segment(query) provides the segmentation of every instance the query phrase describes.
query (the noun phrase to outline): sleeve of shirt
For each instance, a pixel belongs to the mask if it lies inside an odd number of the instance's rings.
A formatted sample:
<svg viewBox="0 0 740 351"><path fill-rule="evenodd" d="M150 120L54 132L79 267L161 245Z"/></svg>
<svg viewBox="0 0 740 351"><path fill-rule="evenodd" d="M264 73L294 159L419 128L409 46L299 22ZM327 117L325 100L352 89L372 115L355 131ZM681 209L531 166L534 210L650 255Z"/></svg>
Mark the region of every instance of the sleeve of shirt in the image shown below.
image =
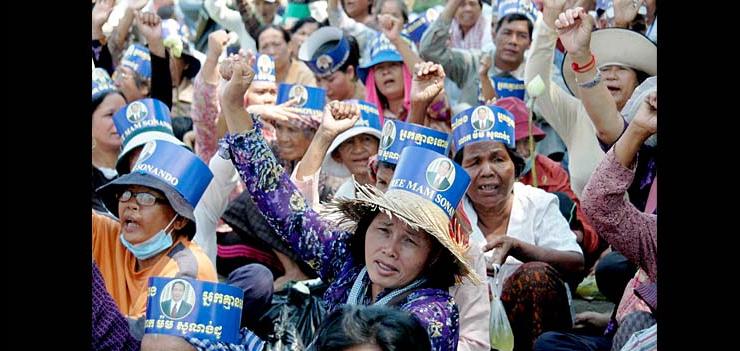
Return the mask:
<svg viewBox="0 0 740 351"><path fill-rule="evenodd" d="M203 194L194 211L194 215L196 219L196 233L193 239L203 250L215 266L216 262L217 252L216 231L219 219L227 207L229 200L229 195L239 182L239 177L232 163L228 160L224 159L218 155L214 155L209 162L209 168L213 174L213 178Z"/></svg>
<svg viewBox="0 0 740 351"><path fill-rule="evenodd" d="M469 78L471 79L470 72L476 73L478 63L471 51L451 49L447 47L447 42L450 36L449 29L452 21L446 22L441 17L435 20L423 36L419 44L419 54L424 60L433 61L443 66L446 76L456 83L461 89Z"/></svg>
<svg viewBox="0 0 740 351"><path fill-rule="evenodd" d="M169 63L169 52L165 49L165 57L163 58L153 54L150 55L151 59L151 87L150 94L151 98L157 99L165 103L171 111L173 102L172 93L172 81Z"/></svg>
<svg viewBox="0 0 740 351"><path fill-rule="evenodd" d="M191 108L191 116L193 123L193 129L195 133L195 143L196 153L204 162L208 162L217 152L218 146L216 138L217 132L216 119L219 114L220 108L217 91L217 84L210 84L204 81L200 71L196 76L193 83L193 102Z"/></svg>
<svg viewBox="0 0 740 351"><path fill-rule="evenodd" d="M612 148L607 153L602 161L595 170L584 190L581 201L584 211L589 217L598 234L622 254L645 271L651 280L656 281L657 277L657 216L641 212L625 198L625 194L634 178L634 169L629 169L622 166L617 159Z"/></svg>
<svg viewBox="0 0 740 351"><path fill-rule="evenodd" d="M407 310L417 318L421 325L427 332L430 338L431 346L431 350L437 350L452 351L456 350L459 338L459 315L457 307L449 296L434 295L414 299L405 306L404 310Z"/></svg>
<svg viewBox="0 0 740 351"><path fill-rule="evenodd" d="M558 37L556 32L545 24L541 16L536 23L535 35L530 49L531 53L525 68L525 82L529 82L539 75L545 84L545 92L534 101L536 112L545 118L567 145L572 145L573 131L573 125L580 109L585 110L578 100L550 80L551 70L556 42Z"/></svg>
<svg viewBox="0 0 740 351"><path fill-rule="evenodd" d="M318 213L311 209L301 194L289 178L262 136L260 122L252 116L255 121L255 128L243 134L229 134L224 138L230 157L257 206L268 223L299 257L318 273L324 282L330 282L334 279L349 255L347 243L352 234L332 227L320 217Z"/></svg>
<svg viewBox="0 0 740 351"><path fill-rule="evenodd" d="M490 317L490 305L486 275L486 263L484 255L481 252L482 243L476 242L470 242L471 247L468 252L476 272L483 283L479 285L475 285L467 278L463 278L463 284L453 287L451 293L458 306L460 318L460 334L457 351L490 350L490 337L489 333Z"/></svg>
<svg viewBox="0 0 740 351"><path fill-rule="evenodd" d="M297 170L300 166L300 160L294 168L292 173L290 179L299 191L304 197L309 206L317 211L320 202L319 197L319 179L321 168L320 168L312 175L307 176L299 180L296 175Z"/></svg>
<svg viewBox="0 0 740 351"><path fill-rule="evenodd" d="M357 37L366 37L370 33L375 33L375 31L364 24L356 21L348 16L340 7L333 9L327 9L327 12L330 25L341 29L348 34Z"/></svg>

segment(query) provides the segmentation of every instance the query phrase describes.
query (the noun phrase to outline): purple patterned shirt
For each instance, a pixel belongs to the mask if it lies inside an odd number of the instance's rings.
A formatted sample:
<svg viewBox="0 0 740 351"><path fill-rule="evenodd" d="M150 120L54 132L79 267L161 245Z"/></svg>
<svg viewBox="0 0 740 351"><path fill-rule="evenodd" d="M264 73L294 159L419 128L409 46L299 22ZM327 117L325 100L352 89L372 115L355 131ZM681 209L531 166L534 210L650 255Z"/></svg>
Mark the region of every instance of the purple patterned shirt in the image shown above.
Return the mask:
<svg viewBox="0 0 740 351"><path fill-rule="evenodd" d="M352 286L363 266L353 260L348 248L349 239L354 233L339 230L329 224L310 208L301 194L289 179L260 132L261 124L253 115L255 122L255 129L239 135L227 134L224 139L228 154L246 185L255 203L275 231L294 251L302 259L316 271L322 280L330 284L323 296L329 312L344 304ZM429 334L433 350L456 350L459 335L459 313L453 299L446 290L431 288L420 288L405 297L397 306L417 317ZM379 299L388 294L390 290L385 290L376 298Z"/></svg>

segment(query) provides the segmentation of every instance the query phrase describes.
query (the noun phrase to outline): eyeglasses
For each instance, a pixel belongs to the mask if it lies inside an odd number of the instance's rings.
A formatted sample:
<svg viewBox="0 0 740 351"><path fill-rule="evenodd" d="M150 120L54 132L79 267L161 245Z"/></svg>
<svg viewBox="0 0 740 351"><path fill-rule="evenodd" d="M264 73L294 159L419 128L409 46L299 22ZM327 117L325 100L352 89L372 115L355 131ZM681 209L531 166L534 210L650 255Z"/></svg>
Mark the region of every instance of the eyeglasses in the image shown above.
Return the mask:
<svg viewBox="0 0 740 351"><path fill-rule="evenodd" d="M121 70L117 70L113 72L112 80L117 81L126 80L130 78L133 78L133 75L125 72Z"/></svg>
<svg viewBox="0 0 740 351"><path fill-rule="evenodd" d="M164 201L165 199L156 196L150 193L146 192L141 192L135 193L129 190L127 190L120 194L118 198L119 202L126 202L130 200L132 196L134 196L138 205L145 206L151 206L155 204L157 200Z"/></svg>

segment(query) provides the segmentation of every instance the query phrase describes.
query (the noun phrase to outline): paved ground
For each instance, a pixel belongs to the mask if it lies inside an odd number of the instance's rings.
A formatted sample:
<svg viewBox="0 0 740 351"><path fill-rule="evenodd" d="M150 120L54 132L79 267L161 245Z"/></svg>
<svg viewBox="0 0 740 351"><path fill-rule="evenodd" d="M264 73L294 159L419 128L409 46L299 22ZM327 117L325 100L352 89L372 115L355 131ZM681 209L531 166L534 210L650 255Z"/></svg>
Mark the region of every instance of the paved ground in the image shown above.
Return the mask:
<svg viewBox="0 0 740 351"><path fill-rule="evenodd" d="M613 303L606 301L589 301L578 298L575 298L573 301L576 313L587 311L593 311L602 313L607 312L611 312L614 307Z"/></svg>

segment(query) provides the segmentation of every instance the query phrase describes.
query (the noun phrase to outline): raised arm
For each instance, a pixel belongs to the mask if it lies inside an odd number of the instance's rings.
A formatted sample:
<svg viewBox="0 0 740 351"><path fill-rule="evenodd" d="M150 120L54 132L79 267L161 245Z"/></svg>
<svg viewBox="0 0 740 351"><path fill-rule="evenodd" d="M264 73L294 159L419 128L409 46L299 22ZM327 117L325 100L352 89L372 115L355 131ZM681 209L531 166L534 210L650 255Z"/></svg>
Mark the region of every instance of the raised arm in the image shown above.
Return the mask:
<svg viewBox="0 0 740 351"><path fill-rule="evenodd" d="M217 142L217 133L216 120L220 112L220 107L218 101L217 90L220 79L218 72L218 60L226 46L229 39L227 34L223 29L209 33L208 42L208 48L205 61L200 71L196 76L193 83L193 102L191 110L191 117L193 121L193 129L195 133L195 149L197 154L204 162L208 162L216 153L218 147Z"/></svg>
<svg viewBox="0 0 740 351"><path fill-rule="evenodd" d="M422 125L426 125L427 119L427 111L429 106L432 102L440 93L444 94L443 90L444 86L445 72L442 66L433 62L419 62L412 68L413 76L411 87L411 108L408 116L406 122Z"/></svg>
<svg viewBox="0 0 740 351"><path fill-rule="evenodd" d="M458 50L449 48L447 44L450 38L449 30L456 10L462 3L462 0L452 0L447 3L445 8L441 15L432 23L423 36L419 44L419 51L421 58L427 61L435 62L443 66L447 77L456 83L459 87L463 87L468 76L469 70L477 71L478 60L472 52L467 50Z"/></svg>
<svg viewBox="0 0 740 351"><path fill-rule="evenodd" d="M333 100L325 109L321 123L315 135L306 152L295 170L294 177L298 184L303 185L305 178L311 178L304 186L297 187L301 190L303 196L311 200L307 202L315 209L319 201L318 196L318 180L314 177L319 171L328 150L331 144L336 137L343 132L351 128L360 116L359 108L356 104L342 103Z"/></svg>
<svg viewBox="0 0 740 351"><path fill-rule="evenodd" d="M148 0L128 0L123 15L119 20L117 28L115 30L115 35L112 34L114 46L122 50L126 50L124 46L129 35L132 24L133 24L137 14L148 2Z"/></svg>
<svg viewBox="0 0 740 351"><path fill-rule="evenodd" d="M584 211L600 236L631 261L645 270L650 278L655 282L657 277L657 216L639 211L624 196L634 178L635 160L641 145L653 134L657 131L657 93L653 92L643 102L634 119L627 128L624 134L609 151L595 170L584 190L581 201Z"/></svg>
<svg viewBox="0 0 740 351"><path fill-rule="evenodd" d="M545 91L535 101L535 111L542 115L555 130L567 145L572 145L572 129L577 117L578 109L581 108L578 100L551 81L551 70L556 42L558 38L554 26L554 22L565 7L566 0L548 0L544 1L543 16L536 21L533 40L530 48L531 52L525 68L525 80L527 84L539 75L545 84Z"/></svg>
<svg viewBox="0 0 740 351"><path fill-rule="evenodd" d="M222 107L230 133L225 138L229 155L257 206L269 224L282 239L289 244L293 251L315 270L324 281L331 282L348 258L347 240L352 234L334 229L310 208L300 193L291 182L261 134L261 123L257 122L259 116L249 113L242 107L243 97L254 75L247 60L237 55L231 58L221 67L222 76L228 80L220 96Z"/></svg>
<svg viewBox="0 0 740 351"><path fill-rule="evenodd" d="M103 68L112 76L114 68L111 55L106 43L106 39L102 28L108 19L112 11L115 4L114 0L98 0L92 10L92 43L93 59L95 67Z"/></svg>
<svg viewBox="0 0 740 351"><path fill-rule="evenodd" d="M574 63L581 67L592 67L588 69L575 71L575 77L578 84L578 92L581 102L585 108L596 130L598 139L609 146L617 140L624 130L624 121L614 101L605 84L601 82L599 71L594 63L589 64L592 59L597 60L590 51L591 32L594 26L594 19L582 8L578 7L573 9L569 9L561 13L555 23L561 41L563 45L573 58ZM562 69L573 69L568 67Z"/></svg>
<svg viewBox="0 0 740 351"><path fill-rule="evenodd" d="M146 12L137 14L136 24L138 29L145 38L147 42L150 53L152 70L151 77L151 92L150 96L163 102L171 109L172 107L172 83L171 74L169 66L169 55L165 49L161 35L161 19L156 13L150 12Z"/></svg>

